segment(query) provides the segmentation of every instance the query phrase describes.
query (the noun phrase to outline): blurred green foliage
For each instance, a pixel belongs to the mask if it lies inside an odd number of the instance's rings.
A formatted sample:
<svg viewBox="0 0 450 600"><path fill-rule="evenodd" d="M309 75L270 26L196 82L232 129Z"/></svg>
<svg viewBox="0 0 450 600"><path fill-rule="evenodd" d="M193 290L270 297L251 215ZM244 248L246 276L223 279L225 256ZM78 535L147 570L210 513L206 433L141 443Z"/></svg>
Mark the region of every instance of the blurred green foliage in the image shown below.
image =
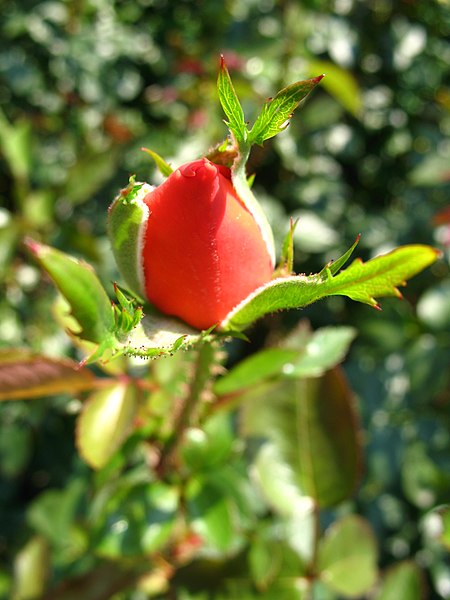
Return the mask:
<svg viewBox="0 0 450 600"><path fill-rule="evenodd" d="M149 147L175 166L202 154L225 136L215 85L219 54L223 51L246 114L256 114L255 98L262 102L287 83L325 73L326 78L286 131L253 152L250 165L256 176L253 189L267 211L280 247L291 216L300 218L296 233L296 271L310 273L342 253L361 231L360 253L365 259L402 243L428 243L442 248L445 259L408 285L403 302L384 300L381 314L337 297L301 312L268 318L251 332L252 346L235 341L229 349L232 364L307 318L313 326L350 325L359 332L343 367L358 401L364 448L364 476L352 499L321 513L322 527L345 516L321 543L319 563L329 578L314 585L314 600L358 596L373 579L375 562L386 574L370 597L413 599L450 599L448 502L450 497L450 316L449 255L450 10L445 0L424 2L341 0L256 0L215 3L204 0L58 1L2 0L0 24L0 345L5 348L26 346L54 357L78 356L66 335L51 317L54 293L22 248L21 241L27 234L92 261L109 290L117 276L105 234L106 208L132 172L158 183L158 175L141 146ZM74 417L81 403L64 395L30 402L5 402L0 409L0 598L36 599L49 580L56 598L106 598L139 600L149 597L194 600L244 598L304 598L297 581L311 557L303 556L300 541L310 526L308 512L287 516L276 504L268 511L247 479L249 463L262 475L266 462L280 460L267 450L252 463L242 448L235 448L227 419L209 424L211 432L190 434L183 459L187 469L197 472L179 499L173 481L147 487L139 439L133 436L105 468L93 474L74 449ZM169 563L156 561L149 576L145 557L135 561L132 574L118 558L150 551L170 536L177 502L182 502L193 532L178 551L187 564L174 575L171 591L164 591ZM346 555L364 579L362 588L344 589L336 557ZM379 555L359 530L365 527L352 512L367 518L375 532ZM210 551L191 565L199 535L207 540ZM169 366L154 367L165 386L175 385ZM351 538L364 539L361 562L351 554ZM153 523L142 540L132 533L147 518ZM64 581L77 581L76 591L64 591ZM109 483L126 463L130 472Z"/></svg>

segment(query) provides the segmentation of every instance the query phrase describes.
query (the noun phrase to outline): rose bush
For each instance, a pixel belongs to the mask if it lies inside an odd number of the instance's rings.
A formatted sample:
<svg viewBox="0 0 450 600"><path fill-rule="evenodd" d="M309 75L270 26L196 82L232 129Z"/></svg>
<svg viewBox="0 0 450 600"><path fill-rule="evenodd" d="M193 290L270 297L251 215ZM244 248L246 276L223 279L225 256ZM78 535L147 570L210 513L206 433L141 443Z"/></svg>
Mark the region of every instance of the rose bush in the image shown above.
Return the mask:
<svg viewBox="0 0 450 600"><path fill-rule="evenodd" d="M254 216L241 199L233 186L230 169L204 158L183 165L171 174L160 186L153 188L146 184L133 184L121 192L112 205L109 212L110 232L118 267L130 287L164 313L178 317L195 328L204 329L221 322L235 306L257 288L271 279L274 267L272 253Z"/></svg>

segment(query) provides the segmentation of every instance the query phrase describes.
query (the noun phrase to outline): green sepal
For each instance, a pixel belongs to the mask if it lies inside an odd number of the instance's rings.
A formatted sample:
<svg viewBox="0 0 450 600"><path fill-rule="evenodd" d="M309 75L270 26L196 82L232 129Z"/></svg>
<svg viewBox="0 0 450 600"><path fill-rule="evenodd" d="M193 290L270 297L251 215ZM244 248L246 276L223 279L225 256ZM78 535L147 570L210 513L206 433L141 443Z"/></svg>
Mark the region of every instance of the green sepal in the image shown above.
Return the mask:
<svg viewBox="0 0 450 600"><path fill-rule="evenodd" d="M298 223L299 219L293 220L291 217L290 221L290 225L288 233L285 238L283 243L281 256L280 261L274 274L275 277L287 276L291 275L293 271L294 257L294 235L295 229Z"/></svg>
<svg viewBox="0 0 450 600"><path fill-rule="evenodd" d="M330 275L333 276L346 264L359 242L361 236L359 233L354 243L342 256L335 260L328 263L324 267L319 274L324 280L330 277Z"/></svg>
<svg viewBox="0 0 450 600"><path fill-rule="evenodd" d="M119 305L114 304L114 312L116 327L116 334L127 333L139 324L144 315L142 306L138 306L135 298L127 296L115 282L114 287L117 299L118 299Z"/></svg>
<svg viewBox="0 0 450 600"><path fill-rule="evenodd" d="M108 214L108 234L118 269L131 291L141 298L145 297L140 251L149 211L142 198L154 188L145 183L136 183L133 176L127 188L123 189L110 206Z"/></svg>
<svg viewBox="0 0 450 600"><path fill-rule="evenodd" d="M406 281L436 261L440 255L439 251L431 247L423 245L408 245L396 249L384 255L376 257L365 263L360 259L355 259L347 269L333 276L331 266L321 273L308 276L300 275L275 279L257 289L231 311L220 325L220 329L225 331L236 330L244 330L261 317L280 310L301 308L328 296L342 295L379 309L376 297L402 297L398 287L405 285ZM347 253L336 262L342 264Z"/></svg>
<svg viewBox="0 0 450 600"><path fill-rule="evenodd" d="M170 164L167 163L162 157L152 150L144 147L140 149L149 154L154 161L158 169L163 176L167 177L173 173L173 170Z"/></svg>

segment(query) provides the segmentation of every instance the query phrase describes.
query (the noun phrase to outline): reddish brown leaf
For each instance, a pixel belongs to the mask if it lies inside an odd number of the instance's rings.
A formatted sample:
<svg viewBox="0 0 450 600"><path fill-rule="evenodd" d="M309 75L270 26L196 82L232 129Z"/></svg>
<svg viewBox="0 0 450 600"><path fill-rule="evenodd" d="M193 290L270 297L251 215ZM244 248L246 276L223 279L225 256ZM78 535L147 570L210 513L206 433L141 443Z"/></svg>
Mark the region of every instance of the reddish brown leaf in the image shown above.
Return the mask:
<svg viewBox="0 0 450 600"><path fill-rule="evenodd" d="M72 393L94 388L96 378L88 368L78 368L78 363L68 359L52 358L37 354L25 349L6 349L0 351L0 400L31 399L62 393Z"/></svg>

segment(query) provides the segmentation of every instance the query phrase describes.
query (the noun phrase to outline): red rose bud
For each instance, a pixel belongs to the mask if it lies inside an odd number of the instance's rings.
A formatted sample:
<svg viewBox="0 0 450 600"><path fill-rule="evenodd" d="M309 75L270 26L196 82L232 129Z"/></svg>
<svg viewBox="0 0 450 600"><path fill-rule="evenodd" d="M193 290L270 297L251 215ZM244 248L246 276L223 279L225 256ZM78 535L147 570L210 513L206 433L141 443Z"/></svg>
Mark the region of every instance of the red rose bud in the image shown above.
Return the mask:
<svg viewBox="0 0 450 600"><path fill-rule="evenodd" d="M146 184L132 184L121 193L110 208L109 229L114 251L119 269L130 287L164 313L178 317L197 329L204 329L221 322L232 309L258 287L271 279L274 266L270 241L266 240L254 216L239 197L232 184L230 168L214 164L205 158L184 165L175 171L158 187L152 188Z"/></svg>

